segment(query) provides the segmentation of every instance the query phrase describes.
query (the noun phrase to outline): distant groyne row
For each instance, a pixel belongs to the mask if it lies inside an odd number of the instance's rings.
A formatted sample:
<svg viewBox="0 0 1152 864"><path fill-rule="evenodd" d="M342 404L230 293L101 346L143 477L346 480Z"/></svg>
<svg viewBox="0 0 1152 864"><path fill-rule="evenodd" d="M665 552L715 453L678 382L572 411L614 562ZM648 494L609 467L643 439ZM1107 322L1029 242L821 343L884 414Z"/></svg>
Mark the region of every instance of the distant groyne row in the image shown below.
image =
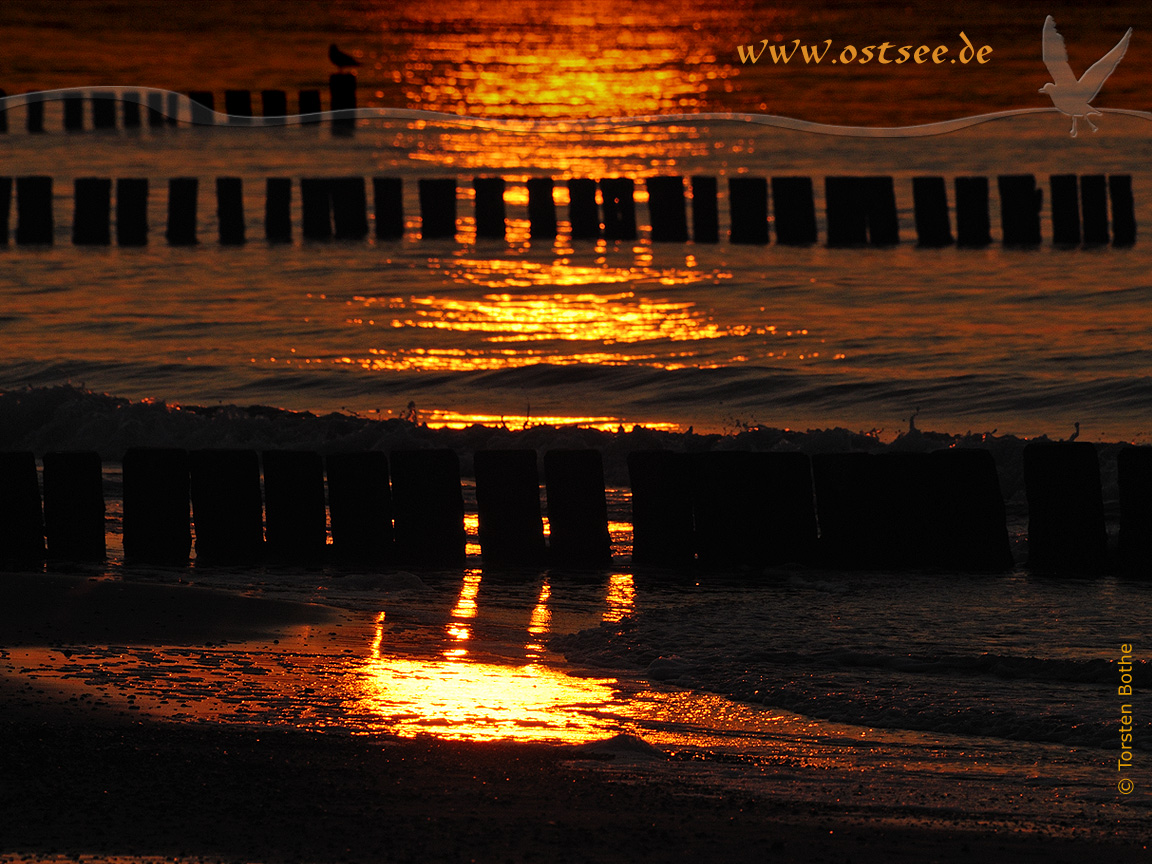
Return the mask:
<svg viewBox="0 0 1152 864"><path fill-rule="evenodd" d="M407 231L405 184L401 177L371 177L373 205L369 211L366 177L265 178L262 235L270 243L292 242L298 231L304 241L365 240L372 233L378 241L403 240ZM741 175L727 177L728 239L731 244L763 245L811 246L820 242L813 180L805 176L758 177ZM1137 233L1131 175L1050 175L1051 242L1058 247L1134 245ZM912 177L911 188L917 245L983 248L992 243L990 184L987 177L954 177L951 205L945 177ZM137 246L149 243L150 179L83 177L74 179L71 237L73 244ZM892 246L902 242L895 184L892 176L831 176L824 178L825 242L829 247ZM715 244L721 240L718 180L713 176L653 176L642 179L647 200L651 243ZM567 178L567 235L573 241L637 241L637 181L627 177ZM0 177L0 243L7 244L12 233L18 245L52 244L55 240L54 180L47 176ZM1034 247L1043 243L1042 218L1043 191L1033 174L998 175L1000 243L1015 247ZM459 182L455 176L417 179L419 239L454 239L461 230ZM478 176L470 179L475 239L505 241L509 222L505 177ZM198 244L200 179L181 176L167 180L167 217L164 236L170 245ZM246 211L243 178L217 177L214 184L217 239L223 245L240 245L249 240L249 215ZM528 235L534 240L553 241L561 232L553 177L526 178ZM293 221L295 195L299 196L299 226ZM10 230L13 196L16 214L14 232Z"/></svg>
<svg viewBox="0 0 1152 864"><path fill-rule="evenodd" d="M290 114L288 92L281 89L262 90L257 93L262 116L255 116L254 107L257 101L250 90L230 89L223 93L223 115L217 113L215 94L210 91L191 91L186 94L160 90L98 87L15 94L11 96L0 88L0 129L0 134L9 133L11 103L19 103L24 110L24 127L29 134L46 133L45 105L52 100L62 104L61 129L73 134L89 129L98 131L150 129L157 130L180 125L212 126L221 122L233 126L320 125L324 111L320 89L300 89L296 97L297 114ZM332 127L336 133L351 130L356 122L352 114L357 107L356 76L346 73L335 73L329 78L329 109Z"/></svg>
<svg viewBox="0 0 1152 864"><path fill-rule="evenodd" d="M954 447L929 453L825 453L636 451L629 455L634 566L715 571L800 564L848 569L933 569L963 572L1001 572L1014 567L997 473L989 451ZM377 451L328 455L303 451L131 449L123 457L123 547L127 563L189 565L194 525L196 566L246 564L458 567L465 563L466 539L460 461L453 449ZM612 565L602 457L598 450L477 450L473 460L481 553L486 567L606 568ZM0 561L7 566L39 566L48 561L102 561L105 557L105 503L101 459L94 452L55 452L43 456L43 497L33 453L0 453ZM1098 456L1092 443L1035 441L1022 452L1029 511L1029 566L1037 572L1098 573L1109 565ZM1152 565L1152 447L1126 447L1118 453L1122 564L1133 571ZM539 465L543 470L549 532L543 529Z"/></svg>

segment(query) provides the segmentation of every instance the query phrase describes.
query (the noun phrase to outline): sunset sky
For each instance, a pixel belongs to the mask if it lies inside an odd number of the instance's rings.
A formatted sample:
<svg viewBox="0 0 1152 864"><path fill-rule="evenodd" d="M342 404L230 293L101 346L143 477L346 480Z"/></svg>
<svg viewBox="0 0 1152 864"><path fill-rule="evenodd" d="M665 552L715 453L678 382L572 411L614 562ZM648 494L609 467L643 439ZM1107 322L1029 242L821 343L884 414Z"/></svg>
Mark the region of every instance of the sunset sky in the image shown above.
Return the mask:
<svg viewBox="0 0 1152 864"><path fill-rule="evenodd" d="M150 86L178 91L318 87L328 80L327 45L332 40L360 58L360 104L426 109L475 116L614 116L656 113L744 111L859 125L911 124L1012 108L1045 107L1038 90L1048 79L1039 53L1044 16L1052 14L1066 39L1072 67L1080 74L1115 44L1129 26L1137 28L1127 58L1109 80L1099 101L1104 106L1143 109L1152 74L1141 26L1143 5L1133 2L1093 6L1063 3L967 3L943 11L933 3L760 3L747 0L551 2L524 0L501 3L435 0L407 5L379 0L332 0L328 2L209 2L185 5L145 0L10 2L0 7L0 29L9 48L0 58L0 86L9 91L100 85ZM760 47L766 38L772 46L807 45L826 52L820 63L804 63L799 52L786 64L772 64L767 52L754 64L740 62L738 45ZM948 47L940 63L899 62L899 47ZM873 63L831 63L849 47L878 46ZM951 63L965 46L962 31L976 49L989 45L986 62ZM879 46L891 44L889 64L881 64Z"/></svg>

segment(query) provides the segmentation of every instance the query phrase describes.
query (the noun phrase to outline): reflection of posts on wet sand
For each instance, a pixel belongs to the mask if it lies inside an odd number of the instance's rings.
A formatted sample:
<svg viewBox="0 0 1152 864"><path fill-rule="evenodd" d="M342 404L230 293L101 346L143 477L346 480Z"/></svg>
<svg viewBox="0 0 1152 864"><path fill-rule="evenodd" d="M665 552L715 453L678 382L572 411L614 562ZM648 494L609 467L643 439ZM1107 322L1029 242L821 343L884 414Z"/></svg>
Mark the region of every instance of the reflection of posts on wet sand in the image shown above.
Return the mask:
<svg viewBox="0 0 1152 864"><path fill-rule="evenodd" d="M541 584L528 626L524 662L497 662L469 654L466 646L470 636L469 623L476 614L476 596L480 581L479 571L466 571L448 632L449 645L439 656L414 658L405 651L393 656L387 644L385 613L379 613L367 662L357 670L356 708L390 734L408 736L433 733L439 737L468 740L542 740L580 742L612 730L617 717L596 709L616 707L616 680L574 677L539 661L550 626L549 583Z"/></svg>

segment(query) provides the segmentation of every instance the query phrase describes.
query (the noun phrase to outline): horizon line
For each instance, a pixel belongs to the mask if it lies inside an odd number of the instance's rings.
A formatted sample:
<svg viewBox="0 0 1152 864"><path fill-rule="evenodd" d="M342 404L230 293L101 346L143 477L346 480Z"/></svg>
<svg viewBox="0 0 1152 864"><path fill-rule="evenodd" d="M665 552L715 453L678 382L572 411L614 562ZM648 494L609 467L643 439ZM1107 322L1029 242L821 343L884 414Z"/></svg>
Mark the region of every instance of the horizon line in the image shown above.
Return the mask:
<svg viewBox="0 0 1152 864"><path fill-rule="evenodd" d="M711 112L582 118L501 118L475 117L409 108L363 107L271 116L233 115L209 109L186 94L163 89L133 86L87 86L28 92L0 97L0 111L36 102L61 101L72 96L103 97L123 102L133 102L157 112L165 118L177 119L167 110L172 96L176 98L178 110L194 116L182 122L197 126L244 127L269 127L314 124L327 120L381 119L405 121L522 133L609 129L631 126L711 122L744 122L796 131L842 137L873 138L926 137L945 134L993 121L1032 114L1065 113L1054 107L1019 108L907 126L857 126L823 123L778 115L743 112ZM1152 112L1132 109L1099 108L1099 113L1134 117L1152 121ZM147 104L147 95L164 95L164 110Z"/></svg>

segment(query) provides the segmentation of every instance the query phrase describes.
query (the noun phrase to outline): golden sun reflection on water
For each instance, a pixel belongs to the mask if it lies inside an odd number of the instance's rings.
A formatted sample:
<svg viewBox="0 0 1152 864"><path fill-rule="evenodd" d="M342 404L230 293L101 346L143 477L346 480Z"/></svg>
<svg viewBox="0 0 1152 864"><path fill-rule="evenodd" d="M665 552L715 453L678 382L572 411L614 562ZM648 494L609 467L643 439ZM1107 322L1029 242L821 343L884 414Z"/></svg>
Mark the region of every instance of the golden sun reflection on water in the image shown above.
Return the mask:
<svg viewBox="0 0 1152 864"><path fill-rule="evenodd" d="M417 297L391 304L390 308L403 310L407 315L391 319L392 328L418 327L466 333L491 333L484 340L490 343L557 340L576 341L598 341L607 345L655 340L688 341L746 335L755 331L749 326L724 327L708 320L697 308L693 301L655 301L627 292L616 294L487 295L478 300L437 297Z"/></svg>
<svg viewBox="0 0 1152 864"><path fill-rule="evenodd" d="M396 344L395 340L368 349L369 356L354 361L367 371L483 371L541 365L639 365L672 370L701 365L691 343L775 333L774 326L728 325L717 322L694 302L647 298L630 291L606 294L585 292L540 294L487 294L480 298L433 297L354 297L354 301L365 310L345 322L354 326L386 326L404 339L412 339L422 330L460 337L460 345Z"/></svg>
<svg viewBox="0 0 1152 864"><path fill-rule="evenodd" d="M445 648L441 658L416 658L390 655L384 651L385 613L379 613L369 658L357 677L361 687L357 708L375 718L380 729L403 736L427 734L454 740L544 740L578 744L614 730L612 719L596 715L616 700L616 679L574 678L539 661L551 623L549 582L542 583L527 629L526 664L500 663L469 659L466 647ZM446 629L452 645L467 643L471 631L462 622L475 616L480 573L468 572Z"/></svg>

